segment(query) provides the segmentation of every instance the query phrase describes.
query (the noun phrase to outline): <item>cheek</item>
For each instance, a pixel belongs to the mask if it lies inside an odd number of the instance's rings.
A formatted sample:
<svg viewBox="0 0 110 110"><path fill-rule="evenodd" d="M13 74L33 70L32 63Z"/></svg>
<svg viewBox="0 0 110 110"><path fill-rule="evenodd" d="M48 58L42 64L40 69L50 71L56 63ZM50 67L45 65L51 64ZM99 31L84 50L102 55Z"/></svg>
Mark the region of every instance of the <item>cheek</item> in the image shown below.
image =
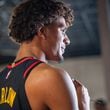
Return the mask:
<svg viewBox="0 0 110 110"><path fill-rule="evenodd" d="M59 35L61 36L58 36L56 46L57 44L57 49L58 47L60 51L62 44L63 46L63 36Z"/></svg>
<svg viewBox="0 0 110 110"><path fill-rule="evenodd" d="M58 43L57 41L56 51L57 53L62 54L62 48L61 48L63 44L63 40L61 39L59 39Z"/></svg>
<svg viewBox="0 0 110 110"><path fill-rule="evenodd" d="M56 41L52 42L51 43L50 47L53 54L55 55L60 52L61 52L61 43L60 39L58 40L55 42Z"/></svg>
<svg viewBox="0 0 110 110"><path fill-rule="evenodd" d="M47 42L48 42L48 45L51 50L56 54L56 52L60 51L61 50L61 46L63 43L63 38L62 33L58 30L53 33L49 33L49 37L50 36Z"/></svg>

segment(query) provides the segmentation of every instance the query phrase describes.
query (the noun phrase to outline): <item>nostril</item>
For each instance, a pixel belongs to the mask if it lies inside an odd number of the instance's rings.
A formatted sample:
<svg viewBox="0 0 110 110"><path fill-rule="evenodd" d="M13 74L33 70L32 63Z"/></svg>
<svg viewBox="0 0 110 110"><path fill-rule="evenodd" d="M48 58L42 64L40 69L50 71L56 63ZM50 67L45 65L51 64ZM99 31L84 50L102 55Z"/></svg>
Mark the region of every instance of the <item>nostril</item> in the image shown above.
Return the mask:
<svg viewBox="0 0 110 110"><path fill-rule="evenodd" d="M70 44L70 39L67 37L65 37L64 42L67 46L68 45Z"/></svg>

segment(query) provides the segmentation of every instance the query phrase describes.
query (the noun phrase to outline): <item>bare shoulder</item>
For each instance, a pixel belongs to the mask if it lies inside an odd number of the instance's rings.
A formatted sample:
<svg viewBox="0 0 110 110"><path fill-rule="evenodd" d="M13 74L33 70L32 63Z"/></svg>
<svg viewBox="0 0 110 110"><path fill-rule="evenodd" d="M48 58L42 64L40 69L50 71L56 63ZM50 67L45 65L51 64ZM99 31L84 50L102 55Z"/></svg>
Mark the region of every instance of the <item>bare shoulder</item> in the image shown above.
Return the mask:
<svg viewBox="0 0 110 110"><path fill-rule="evenodd" d="M43 78L43 80L47 80L52 81L47 78L49 78L53 80L57 79L58 80L62 80L59 78L64 78L69 77L69 74L64 70L60 68L55 67L51 65L43 63L43 64L40 65L34 68L31 73L31 79L33 75L33 79L36 75L36 79Z"/></svg>
<svg viewBox="0 0 110 110"><path fill-rule="evenodd" d="M27 81L32 84L33 83L34 83L33 86L37 86L42 85L45 90L47 88L44 88L45 85L51 86L60 85L60 84L65 85L67 81L71 82L71 79L68 73L64 70L60 68L55 67L51 65L43 63L44 64L41 64L33 69L31 72L31 74L30 74L28 79Z"/></svg>
<svg viewBox="0 0 110 110"><path fill-rule="evenodd" d="M38 100L38 96L42 103L43 102L52 110L70 110L77 110L77 101L75 88L70 77L68 73L62 69L57 68L47 64L42 64L40 65L34 69L33 70L30 75L27 82L28 82L27 85L30 86L31 89L27 88L30 92L29 93L30 95L31 91L33 95L34 93L34 97L37 97ZM32 97L32 95L30 96Z"/></svg>

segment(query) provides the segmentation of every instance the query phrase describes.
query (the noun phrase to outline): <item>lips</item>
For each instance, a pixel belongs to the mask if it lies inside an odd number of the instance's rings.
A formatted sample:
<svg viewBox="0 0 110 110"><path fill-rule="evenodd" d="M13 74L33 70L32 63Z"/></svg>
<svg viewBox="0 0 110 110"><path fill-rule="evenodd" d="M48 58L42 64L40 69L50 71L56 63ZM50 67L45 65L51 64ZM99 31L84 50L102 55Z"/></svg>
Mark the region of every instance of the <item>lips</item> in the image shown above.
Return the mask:
<svg viewBox="0 0 110 110"><path fill-rule="evenodd" d="M65 48L63 47L61 47L62 54L64 54L65 50Z"/></svg>

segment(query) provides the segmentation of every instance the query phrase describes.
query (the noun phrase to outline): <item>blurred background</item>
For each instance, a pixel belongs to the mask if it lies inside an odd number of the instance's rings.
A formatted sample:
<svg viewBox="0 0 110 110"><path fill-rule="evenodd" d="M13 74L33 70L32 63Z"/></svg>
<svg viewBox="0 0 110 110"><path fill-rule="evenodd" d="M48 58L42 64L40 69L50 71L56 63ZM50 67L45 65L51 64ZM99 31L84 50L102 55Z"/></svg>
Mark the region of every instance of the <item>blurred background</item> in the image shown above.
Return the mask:
<svg viewBox="0 0 110 110"><path fill-rule="evenodd" d="M95 100L99 98L103 98L105 100L109 102L110 100L110 79L109 81L110 75L110 0L63 0L69 3L74 10L75 18L73 25L69 30L67 33L71 41L71 45L67 47L67 50L65 54L65 61L61 64L56 64L56 66L60 66L68 71L71 77L79 80L87 87L90 94L91 100L91 110L95 110L93 105ZM14 6L23 0L0 0L0 70L2 70L4 66L13 61L19 47L10 40L8 36L8 24L10 17L11 12Z"/></svg>

